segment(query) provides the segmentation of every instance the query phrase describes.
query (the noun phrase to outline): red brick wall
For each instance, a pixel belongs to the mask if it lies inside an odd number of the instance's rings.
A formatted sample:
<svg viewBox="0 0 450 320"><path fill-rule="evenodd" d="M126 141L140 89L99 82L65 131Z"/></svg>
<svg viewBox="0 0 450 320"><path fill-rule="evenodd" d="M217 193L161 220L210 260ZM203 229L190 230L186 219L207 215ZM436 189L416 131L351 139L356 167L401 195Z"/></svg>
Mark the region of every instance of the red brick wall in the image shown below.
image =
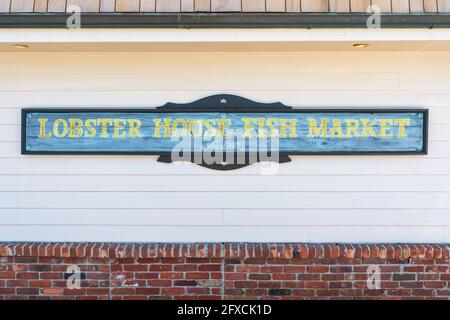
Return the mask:
<svg viewBox="0 0 450 320"><path fill-rule="evenodd" d="M450 247L446 245L406 245L384 244L372 245L292 244L140 244L23 243L0 243L0 299L175 299L179 298L230 299L242 298L273 299L450 299L450 276L449 259ZM367 279L370 273L368 267L379 268L380 289L369 289ZM69 265L80 268L80 288L68 288L67 282L74 273L68 272Z"/></svg>

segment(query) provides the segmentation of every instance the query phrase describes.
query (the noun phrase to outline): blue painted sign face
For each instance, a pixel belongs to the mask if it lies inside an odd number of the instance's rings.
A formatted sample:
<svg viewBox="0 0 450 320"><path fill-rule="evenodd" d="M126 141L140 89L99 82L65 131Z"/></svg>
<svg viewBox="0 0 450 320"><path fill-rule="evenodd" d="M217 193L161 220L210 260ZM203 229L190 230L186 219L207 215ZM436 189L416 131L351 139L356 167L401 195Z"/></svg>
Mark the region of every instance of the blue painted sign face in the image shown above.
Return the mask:
<svg viewBox="0 0 450 320"><path fill-rule="evenodd" d="M311 154L417 153L426 154L426 139L427 111L422 109L396 110L383 109L363 110L350 109L342 110L326 109L293 109L280 105L262 105L234 96L226 96L220 99L216 96L187 106L167 105L159 109L108 109L86 110L68 109L23 109L23 133L22 148L23 153L86 153L153 154L157 155L172 154L174 150L189 153L219 152L236 153L258 153L262 148L271 152L288 155ZM228 101L234 102L232 106L227 106ZM239 109L239 103L244 107Z"/></svg>

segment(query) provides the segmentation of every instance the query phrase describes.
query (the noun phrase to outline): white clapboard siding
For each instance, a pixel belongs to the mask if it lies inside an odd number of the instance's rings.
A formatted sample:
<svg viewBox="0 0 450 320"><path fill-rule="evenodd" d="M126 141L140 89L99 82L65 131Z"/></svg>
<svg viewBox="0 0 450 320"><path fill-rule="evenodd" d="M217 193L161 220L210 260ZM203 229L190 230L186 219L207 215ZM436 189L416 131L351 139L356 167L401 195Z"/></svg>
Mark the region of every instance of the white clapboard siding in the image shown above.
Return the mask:
<svg viewBox="0 0 450 320"><path fill-rule="evenodd" d="M341 191L359 192L363 191L382 192L450 192L450 177L445 175L355 175L351 176L345 175L260 175L182 175L162 175L144 176L138 180L135 175L62 175L28 174L26 175L2 175L0 181L0 192L90 192L106 191L115 192L230 192L237 190L241 192L264 191L332 192Z"/></svg>
<svg viewBox="0 0 450 320"><path fill-rule="evenodd" d="M2 99L0 103L0 109L8 109L22 107L94 107L99 108L106 107L157 107L169 102L182 103L191 102L209 95L228 93L233 93L263 103L281 102L287 105L295 107L357 107L412 107L449 108L448 90L423 90L419 88L408 90L391 89L387 90L351 90L347 88L343 89L281 90L276 89L246 90L240 88L230 91L218 88L213 90L150 90L123 91L119 90L75 90L57 91L53 90L43 91L1 91ZM191 80L207 78L207 75L193 76ZM439 119L445 123L450 123L448 119ZM108 95L108 102L104 99Z"/></svg>
<svg viewBox="0 0 450 320"><path fill-rule="evenodd" d="M425 209L441 209L450 208L450 192L342 192L338 191L330 192L240 192L163 192L0 192L0 208L63 208L98 209L107 208L136 209L155 209L162 208L185 209L212 209L229 208L233 209L242 208L248 209L252 208L263 209L325 208L350 209L384 209L399 208L412 209L416 208ZM249 201L249 199L258 199L258 201Z"/></svg>
<svg viewBox="0 0 450 320"><path fill-rule="evenodd" d="M3 225L12 225L17 224L17 220L22 221L27 224L40 225L59 225L63 224L72 225L105 225L120 226L125 225L129 226L176 225L188 225L192 226L201 225L223 225L223 210L221 209L130 209L58 209L45 208L47 209L0 209L0 217Z"/></svg>
<svg viewBox="0 0 450 320"><path fill-rule="evenodd" d="M346 209L210 209L72 209L49 208L38 209L0 209L0 217L3 225L17 225L16 219L20 219L24 224L43 225L85 225L138 226L169 226L173 225L186 226L204 225L213 226L225 225L230 226L367 226L367 221L373 221L373 226L450 226L450 209L355 209L350 211ZM343 214L348 219L342 219Z"/></svg>
<svg viewBox="0 0 450 320"><path fill-rule="evenodd" d="M354 242L450 242L450 52L357 52L221 53L217 52L187 53L7 53L0 56L0 241L159 241ZM292 162L278 166L265 163L230 172L212 171L193 164L159 164L154 156L85 156L20 155L20 108L30 107L156 107L169 102L183 103L220 93L236 94L261 102L278 102L297 107L425 107L430 110L429 155L387 156L294 156Z"/></svg>
<svg viewBox="0 0 450 320"><path fill-rule="evenodd" d="M101 74L165 74L178 75L182 69L183 73L196 74L248 74L306 74L311 73L334 74L355 72L360 73L396 73L406 74L439 73L447 74L450 63L447 52L413 52L315 52L283 53L280 60L280 53L254 52L247 54L230 52L226 53L214 52L200 53L116 53L112 52L92 53L60 53L56 52L36 53L18 53L3 53L0 62L0 68L3 74L90 74L94 73ZM51 61L51 68L45 63L36 63L36 61ZM389 68L385 68L387 55L389 59Z"/></svg>
<svg viewBox="0 0 450 320"><path fill-rule="evenodd" d="M199 241L214 242L253 242L257 239L266 242L336 242L357 243L384 242L388 241L393 242L428 243L449 242L450 227L434 227L422 226L418 227L406 226L291 226L276 226L272 227L262 226L195 226L111 226L99 225L83 226L85 225L61 225L0 225L0 234L11 241L21 241L25 238L30 241L54 241L54 239L63 239L67 241L79 241L96 242L100 241L121 242L144 242L155 239L160 242L195 242Z"/></svg>
<svg viewBox="0 0 450 320"><path fill-rule="evenodd" d="M450 80L450 75L443 73L422 73L418 74L378 73L305 73L298 74L267 74L262 73L248 74L183 74L175 75L160 73L162 74L120 74L116 75L95 73L79 74L0 74L0 82L5 84L0 88L0 92L5 91L91 91L101 90L110 91L120 90L137 91L149 90L154 91L164 90L169 87L173 90L215 90L222 87L224 91L231 90L249 91L258 90L314 90L319 87L324 90L346 90L350 87L354 90L405 90L416 87L417 83L421 83L420 90L448 90L447 84ZM196 76L208 76L208 81L204 83L189 81ZM264 83L257 80L265 77Z"/></svg>
<svg viewBox="0 0 450 320"><path fill-rule="evenodd" d="M74 91L106 90L110 91L121 90L137 91L148 90L156 91L163 90L169 87L173 90L215 90L220 87L223 91L236 90L313 90L320 86L324 89L347 89L349 85L356 90L365 90L372 89L385 90L400 89L400 75L389 73L372 73L369 77L363 73L318 74L314 73L302 74L261 74L207 74L208 82L202 83L190 80L196 76L207 76L203 74L180 74L175 76L168 74L122 74L115 76L108 74L92 74L38 74L34 75L24 74L12 74L0 75L0 82L5 84L0 88L0 91ZM266 75L266 82L257 81ZM431 77L439 75L435 74L426 76L425 81ZM439 74L440 78L448 76ZM443 89L440 85L438 89Z"/></svg>
<svg viewBox="0 0 450 320"><path fill-rule="evenodd" d="M301 156L294 156L292 162L280 165L265 163L256 164L236 171L214 171L189 163L177 163L173 164L159 163L156 156L90 156L86 155L74 156L52 156L28 155L21 158L0 158L0 175L19 175L26 174L63 175L94 174L108 175L113 173L117 174L134 175L138 178L145 175L159 175L163 176L170 175L253 175L307 175L311 176L320 175L359 175L363 174L370 175L386 174L391 175L450 175L450 159L430 158L421 155L400 157L392 156L331 156L327 157Z"/></svg>

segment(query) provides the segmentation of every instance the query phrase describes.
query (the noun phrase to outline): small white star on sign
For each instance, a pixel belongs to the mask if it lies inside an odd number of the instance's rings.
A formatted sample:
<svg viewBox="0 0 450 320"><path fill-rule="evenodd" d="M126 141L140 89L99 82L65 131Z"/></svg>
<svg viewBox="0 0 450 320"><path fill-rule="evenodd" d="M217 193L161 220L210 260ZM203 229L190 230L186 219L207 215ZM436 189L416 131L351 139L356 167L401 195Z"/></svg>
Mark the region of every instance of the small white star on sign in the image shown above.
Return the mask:
<svg viewBox="0 0 450 320"><path fill-rule="evenodd" d="M220 101L221 104L226 104L227 102L228 101L224 98L223 97Z"/></svg>

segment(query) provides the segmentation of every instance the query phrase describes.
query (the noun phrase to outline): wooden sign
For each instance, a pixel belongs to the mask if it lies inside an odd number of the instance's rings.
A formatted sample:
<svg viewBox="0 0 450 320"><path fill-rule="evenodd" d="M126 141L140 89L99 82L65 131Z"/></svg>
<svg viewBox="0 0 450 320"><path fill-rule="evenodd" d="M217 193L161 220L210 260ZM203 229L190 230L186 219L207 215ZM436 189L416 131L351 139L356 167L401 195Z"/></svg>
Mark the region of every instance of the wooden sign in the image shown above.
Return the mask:
<svg viewBox="0 0 450 320"><path fill-rule="evenodd" d="M281 156L299 155L374 154L427 154L427 127L428 111L424 109L319 109L290 108L279 103L269 104L257 103L240 97L228 95L219 95L206 98L186 105L168 104L158 109L23 109L22 122L22 153L27 154L142 154L168 156L173 155L175 151L185 154L203 154L207 152L217 153L250 154L263 151Z"/></svg>

